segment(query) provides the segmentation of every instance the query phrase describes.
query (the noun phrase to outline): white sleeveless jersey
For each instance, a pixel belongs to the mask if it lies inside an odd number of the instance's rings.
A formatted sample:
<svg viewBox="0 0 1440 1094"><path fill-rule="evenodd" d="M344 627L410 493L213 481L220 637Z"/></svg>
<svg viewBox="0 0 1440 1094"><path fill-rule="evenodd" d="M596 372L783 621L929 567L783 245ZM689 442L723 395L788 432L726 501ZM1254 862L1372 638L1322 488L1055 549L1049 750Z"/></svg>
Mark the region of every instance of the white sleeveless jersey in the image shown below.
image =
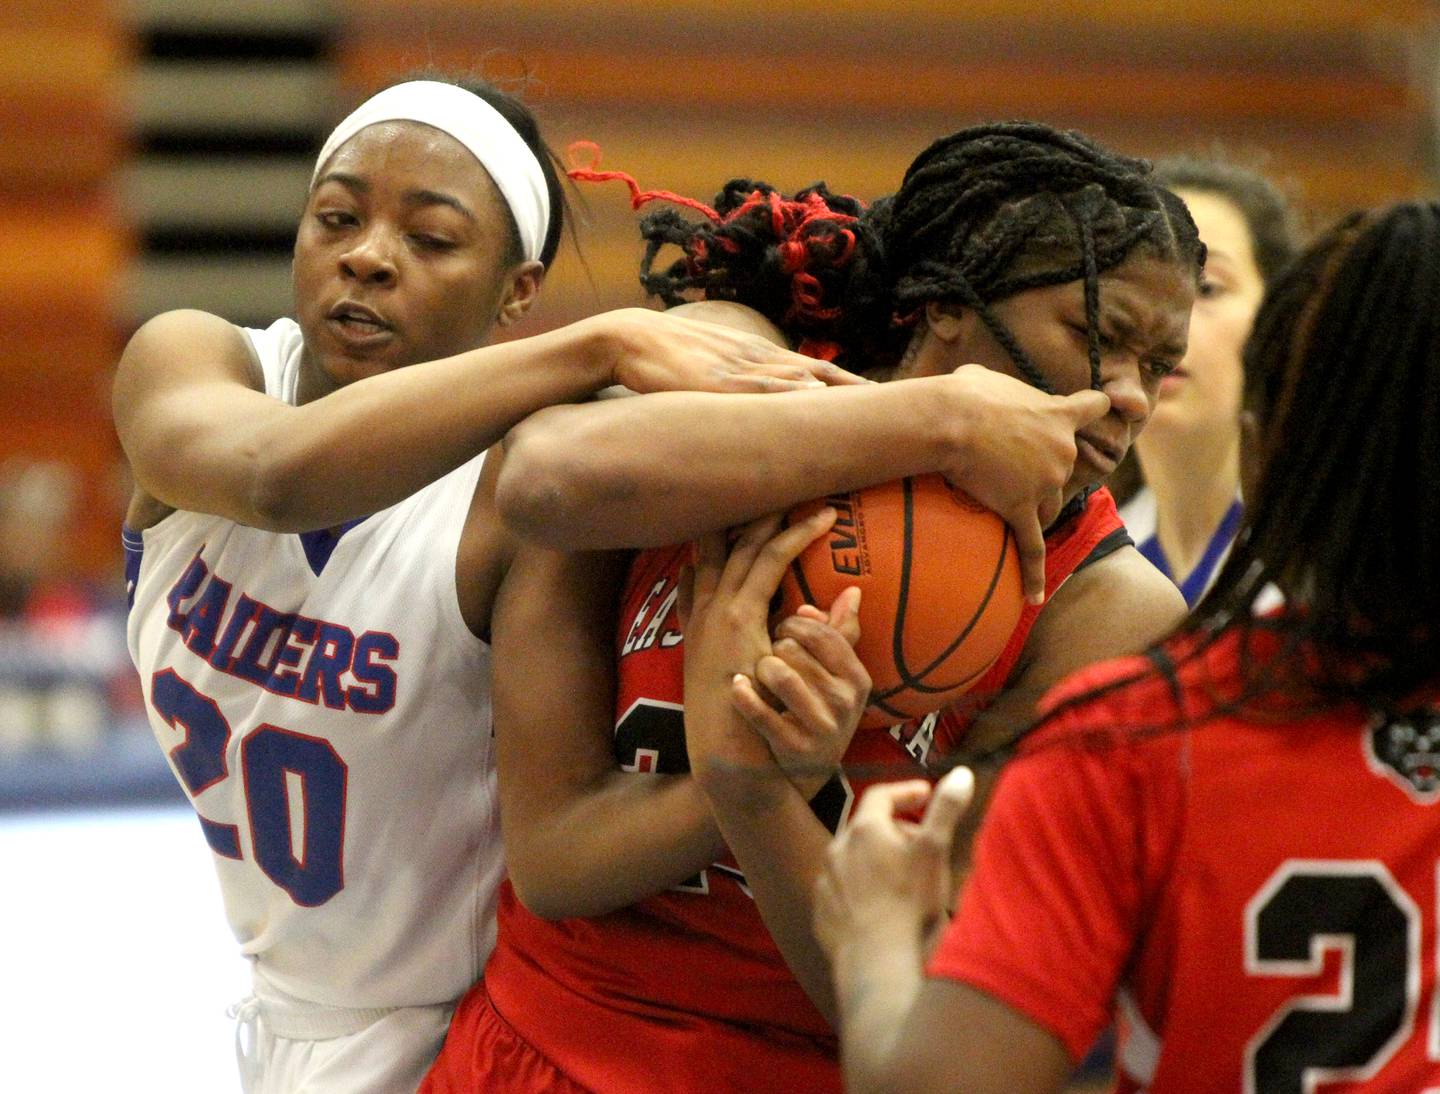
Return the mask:
<svg viewBox="0 0 1440 1094"><path fill-rule="evenodd" d="M461 618L454 575L459 537L479 477L483 454L400 503L354 524L341 535L272 533L200 513L177 511L142 533L126 532L132 599L127 640L145 692L152 729L197 812L215 861L231 927L254 966L257 986L328 1006L371 1009L455 1000L478 978L493 941L495 900L502 864L490 727L488 646L471 634ZM263 367L267 393L293 404L300 360L301 332L291 319L246 333Z"/></svg>

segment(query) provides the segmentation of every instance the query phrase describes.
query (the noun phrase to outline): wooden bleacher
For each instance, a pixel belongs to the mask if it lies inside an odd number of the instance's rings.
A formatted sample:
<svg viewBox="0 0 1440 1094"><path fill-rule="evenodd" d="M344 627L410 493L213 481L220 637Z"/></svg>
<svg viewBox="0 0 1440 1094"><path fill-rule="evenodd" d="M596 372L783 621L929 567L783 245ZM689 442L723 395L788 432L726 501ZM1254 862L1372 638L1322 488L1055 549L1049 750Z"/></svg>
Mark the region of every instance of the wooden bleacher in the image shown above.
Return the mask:
<svg viewBox="0 0 1440 1094"><path fill-rule="evenodd" d="M1430 0L1191 3L1187 0L1052 0L1043 6L1014 0L973 0L960 8L950 0L834 0L816 9L752 0L705 6L671 0L337 0L322 17L338 29L333 57L342 106L409 69L428 65L530 78L525 90L557 148L584 137L603 145L606 165L628 170L644 184L708 198L733 173L792 187L823 178L836 188L870 198L893 189L910 158L934 136L978 119L1027 116L1084 129L1113 145L1145 155L1207 149L1214 141L1241 155L1260 149L1321 220L1347 208L1432 191L1437 15ZM108 377L124 337L140 316L117 305L117 283L137 268L137 226L126 223L115 198L120 168L130 162L126 110L136 99L136 37L121 11L171 11L157 0L122 10L108 0L11 0L0 48L0 280L7 288L0 355L7 396L0 411L0 458L16 453L69 460L86 474L88 520L74 542L75 561L86 573L109 581L115 568L113 474L118 451L108 419ZM566 246L529 331L642 299L634 278L640 249L622 186L583 187L582 264ZM279 13L310 28L320 16L300 6L245 4L215 15L222 22ZM142 283L144 312L166 306L163 277ZM162 211L170 233L184 229L186 202L169 201ZM141 193L162 171L128 175ZM258 300L281 297L274 270Z"/></svg>

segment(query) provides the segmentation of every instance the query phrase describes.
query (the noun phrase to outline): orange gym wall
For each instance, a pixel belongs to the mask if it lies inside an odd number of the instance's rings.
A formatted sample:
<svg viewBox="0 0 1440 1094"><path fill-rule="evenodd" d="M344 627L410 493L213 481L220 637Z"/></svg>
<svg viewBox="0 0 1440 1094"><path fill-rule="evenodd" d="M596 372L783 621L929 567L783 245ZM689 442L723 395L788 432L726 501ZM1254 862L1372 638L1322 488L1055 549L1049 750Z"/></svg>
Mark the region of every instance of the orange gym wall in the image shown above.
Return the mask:
<svg viewBox="0 0 1440 1094"><path fill-rule="evenodd" d="M110 491L117 447L110 424L108 405L109 374L124 337L114 319L115 293L132 248L112 196L112 177L124 154L123 91L131 56L129 41L113 4L98 0L7 0L6 25L0 35L0 355L0 461L13 454L68 461L81 471L86 484L82 505L88 515L68 546L75 566L90 574L111 573L119 551Z"/></svg>
<svg viewBox="0 0 1440 1094"><path fill-rule="evenodd" d="M556 147L587 137L603 145L606 165L627 169L645 185L707 198L733 173L795 187L822 177L835 188L870 198L893 189L909 159L933 137L974 120L1028 116L1079 128L1140 155L1206 149L1216 138L1232 149L1267 148L1273 173L1292 179L1317 214L1431 190L1436 14L1430 0L1246 0L1202 6L1189 0L914 0L908 3L845 0L809 5L750 0L698 4L653 0L337 0L338 35L333 57L343 103L421 64L533 78L526 93ZM116 286L131 253L131 234L111 203L112 173L126 151L122 105L133 52L116 5L105 0L10 0L0 48L0 269L5 287L0 363L6 385L0 451L63 457L83 468L91 485L89 516L73 547L78 567L108 580L116 567L114 509L106 495L115 446L105 407L108 376L125 333L113 318ZM634 221L620 186L584 187L583 264L566 248L530 330L638 299Z"/></svg>
<svg viewBox="0 0 1440 1094"><path fill-rule="evenodd" d="M809 5L743 0L717 4L614 0L350 0L337 58L344 89L356 96L417 65L533 75L527 94L555 146L586 137L603 145L605 166L628 170L644 187L669 189L707 200L734 174L794 187L822 178L835 189L869 198L895 189L908 161L933 138L969 122L1026 116L1083 129L1123 149L1147 155L1207 149L1216 139L1235 150L1265 148L1275 173L1293 180L1319 214L1428 190L1434 6L1421 0L1355 4L1347 0L1245 0L1210 6L1183 0L981 0L896 3L845 0ZM583 187L593 218L581 231L590 273L564 252L543 296L540 320L550 324L639 299L634 276L639 252L623 186Z"/></svg>

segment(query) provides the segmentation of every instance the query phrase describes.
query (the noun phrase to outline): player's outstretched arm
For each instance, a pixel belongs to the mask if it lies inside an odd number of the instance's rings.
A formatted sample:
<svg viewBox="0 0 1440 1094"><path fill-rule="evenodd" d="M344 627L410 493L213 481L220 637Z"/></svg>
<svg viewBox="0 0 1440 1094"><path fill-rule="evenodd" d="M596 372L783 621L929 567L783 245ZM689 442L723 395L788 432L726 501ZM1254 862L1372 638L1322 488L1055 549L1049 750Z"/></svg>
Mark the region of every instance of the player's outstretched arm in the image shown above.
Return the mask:
<svg viewBox="0 0 1440 1094"><path fill-rule="evenodd" d="M521 549L502 586L493 615L494 659L493 703L499 792L509 875L523 904L546 918L602 915L684 881L714 860L724 850L707 805L690 776L628 773L619 770L613 751L615 703L614 602L625 559L601 554L569 555L538 548Z"/></svg>
<svg viewBox="0 0 1440 1094"><path fill-rule="evenodd" d="M652 391L694 387L716 391L780 391L823 384L813 362L754 335L638 309L623 309L530 338L504 343L359 379L294 407L264 394L262 378L239 330L216 316L194 311L167 312L144 325L129 342L117 371L112 397L116 426L140 487L163 506L208 512L276 531L299 531L333 524L392 505L490 446L518 421L541 407L583 398L621 381Z"/></svg>
<svg viewBox="0 0 1440 1094"><path fill-rule="evenodd" d="M653 546L682 541L808 500L910 475L939 471L1007 521L1017 534L1026 593L1036 598L1044 591L1044 527L1057 515L1076 458L1075 432L1109 407L1104 394L1090 391L1054 397L982 366L966 366L951 375L795 392L764 400L721 394L679 392L547 409L526 420L510 435L508 467L496 486L499 513L519 534L550 546L574 549Z"/></svg>

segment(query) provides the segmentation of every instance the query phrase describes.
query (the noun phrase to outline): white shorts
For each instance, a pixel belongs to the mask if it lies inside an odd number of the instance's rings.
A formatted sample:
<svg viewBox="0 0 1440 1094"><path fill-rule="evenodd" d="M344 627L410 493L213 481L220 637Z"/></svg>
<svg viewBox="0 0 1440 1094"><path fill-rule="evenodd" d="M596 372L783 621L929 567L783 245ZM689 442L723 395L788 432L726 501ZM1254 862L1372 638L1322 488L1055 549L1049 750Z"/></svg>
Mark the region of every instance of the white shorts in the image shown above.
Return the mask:
<svg viewBox="0 0 1440 1094"><path fill-rule="evenodd" d="M397 1008L376 1012L345 1012L333 1008L305 1007L303 1011L292 1003L279 1009L251 997L233 1009L237 1019L237 1050L242 1090L247 1094L413 1094L442 1047L454 1008L453 1004ZM300 1032L311 1036L284 1036Z"/></svg>

